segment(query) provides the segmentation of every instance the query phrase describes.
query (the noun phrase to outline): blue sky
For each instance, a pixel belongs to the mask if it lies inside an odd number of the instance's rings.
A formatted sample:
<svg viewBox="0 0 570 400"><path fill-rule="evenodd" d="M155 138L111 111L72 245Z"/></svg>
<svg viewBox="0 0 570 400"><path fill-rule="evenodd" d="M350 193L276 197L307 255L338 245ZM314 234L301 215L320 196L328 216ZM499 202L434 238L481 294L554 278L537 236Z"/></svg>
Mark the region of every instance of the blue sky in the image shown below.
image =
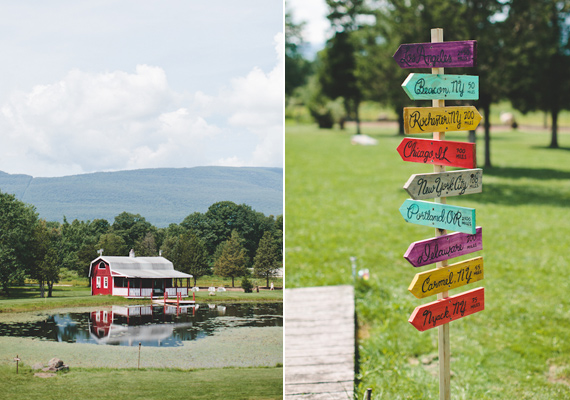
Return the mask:
<svg viewBox="0 0 570 400"><path fill-rule="evenodd" d="M189 167L201 165L262 166L279 167L283 166L283 2L279 0L188 0L184 1L114 0L81 1L61 0L46 2L25 0L17 2L4 2L0 7L0 47L3 51L0 75L0 171L38 176L59 176L100 171L163 167Z"/></svg>

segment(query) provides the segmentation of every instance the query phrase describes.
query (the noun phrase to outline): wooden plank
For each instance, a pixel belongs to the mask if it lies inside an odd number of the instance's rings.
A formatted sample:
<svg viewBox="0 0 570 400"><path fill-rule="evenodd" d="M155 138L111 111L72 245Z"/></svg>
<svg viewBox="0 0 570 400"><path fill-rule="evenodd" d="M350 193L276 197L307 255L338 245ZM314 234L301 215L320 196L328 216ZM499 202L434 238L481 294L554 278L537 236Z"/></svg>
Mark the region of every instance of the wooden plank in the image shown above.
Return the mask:
<svg viewBox="0 0 570 400"><path fill-rule="evenodd" d="M426 74L410 73L401 86L411 100L431 100L435 99L452 100L477 100L479 97L479 76L458 75Z"/></svg>
<svg viewBox="0 0 570 400"><path fill-rule="evenodd" d="M473 40L467 41L456 41L436 43L423 43L401 44L393 56L398 65L402 68L436 68L440 67L444 68L455 67L472 67L476 66L477 52L477 42Z"/></svg>
<svg viewBox="0 0 570 400"><path fill-rule="evenodd" d="M415 267L419 267L430 264L472 253L483 249L482 232L482 227L476 227L476 234L457 232L424 240L415 242L410 245L403 257Z"/></svg>
<svg viewBox="0 0 570 400"><path fill-rule="evenodd" d="M445 132L456 131L475 130L482 118L481 114L477 110L474 106L460 106L456 107L404 107L404 130L406 134L411 134L437 132Z"/></svg>
<svg viewBox="0 0 570 400"><path fill-rule="evenodd" d="M483 173L482 169L469 169L458 171L439 173L416 174L412 175L403 187L412 198L417 200L422 199L427 199L439 197L450 197L478 193L482 192L482 179Z"/></svg>
<svg viewBox="0 0 570 400"><path fill-rule="evenodd" d="M438 268L416 274L411 283L408 289L416 298L424 298L472 283L484 279L484 270L483 257L478 257L456 263L443 268Z"/></svg>
<svg viewBox="0 0 570 400"><path fill-rule="evenodd" d="M474 143L460 142L440 140L411 138L404 138L397 148L397 150L403 160L409 162L421 163L472 169L476 167L476 152Z"/></svg>
<svg viewBox="0 0 570 400"><path fill-rule="evenodd" d="M355 327L354 312L354 292L352 286L343 286L295 289L285 289L285 399L320 398L324 396L328 399L339 399L352 398L354 389Z"/></svg>
<svg viewBox="0 0 570 400"><path fill-rule="evenodd" d="M441 229L448 229L461 232L475 234L476 232L475 209L444 204L434 203L425 201L406 199L399 210L404 219L408 222L420 225L429 226Z"/></svg>
<svg viewBox="0 0 570 400"><path fill-rule="evenodd" d="M484 310L484 288L480 287L457 295L442 299L417 307L411 315L409 321L414 327L420 331L424 331L450 322L478 312Z"/></svg>

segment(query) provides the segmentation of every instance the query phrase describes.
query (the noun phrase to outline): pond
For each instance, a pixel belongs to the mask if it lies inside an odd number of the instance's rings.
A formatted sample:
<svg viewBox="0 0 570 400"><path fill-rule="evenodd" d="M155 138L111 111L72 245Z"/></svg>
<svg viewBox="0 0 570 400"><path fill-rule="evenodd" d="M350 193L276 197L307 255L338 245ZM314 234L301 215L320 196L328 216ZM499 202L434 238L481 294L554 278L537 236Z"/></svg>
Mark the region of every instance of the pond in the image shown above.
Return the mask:
<svg viewBox="0 0 570 400"><path fill-rule="evenodd" d="M70 309L28 314L28 318L21 318L21 314L16 321L0 321L0 337L16 337L49 341L71 343L122 346L136 346L171 347L183 346L184 342L199 340L216 334L224 330L245 327L283 327L283 303L260 303L258 304L203 304L185 308L181 307L153 305L139 306L118 306L104 307L91 310L74 311Z"/></svg>

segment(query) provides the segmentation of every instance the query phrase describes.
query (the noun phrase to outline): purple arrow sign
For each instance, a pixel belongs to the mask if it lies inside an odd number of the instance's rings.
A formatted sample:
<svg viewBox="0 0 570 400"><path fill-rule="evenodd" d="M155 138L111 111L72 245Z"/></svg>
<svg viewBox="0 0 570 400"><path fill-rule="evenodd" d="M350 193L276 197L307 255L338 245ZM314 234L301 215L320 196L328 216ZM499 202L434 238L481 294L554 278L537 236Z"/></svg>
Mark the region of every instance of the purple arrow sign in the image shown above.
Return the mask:
<svg viewBox="0 0 570 400"><path fill-rule="evenodd" d="M471 40L469 41L441 42L437 43L425 43L401 44L393 57L401 68L428 68L451 67L472 67L476 66L477 52L477 41Z"/></svg>
<svg viewBox="0 0 570 400"><path fill-rule="evenodd" d="M419 267L482 250L483 246L482 241L482 228L477 226L475 234L471 234L458 232L412 243L404 254L404 258L408 261L415 267Z"/></svg>

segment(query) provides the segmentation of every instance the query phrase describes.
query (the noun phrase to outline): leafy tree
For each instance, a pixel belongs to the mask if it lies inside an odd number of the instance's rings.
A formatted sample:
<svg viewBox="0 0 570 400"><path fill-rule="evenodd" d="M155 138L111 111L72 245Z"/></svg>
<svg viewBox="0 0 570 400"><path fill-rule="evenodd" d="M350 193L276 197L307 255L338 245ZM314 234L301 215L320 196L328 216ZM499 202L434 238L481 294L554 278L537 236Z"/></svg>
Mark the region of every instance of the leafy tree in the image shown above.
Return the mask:
<svg viewBox="0 0 570 400"><path fill-rule="evenodd" d="M0 283L5 294L9 296L9 287L14 281L22 280L28 267L33 261L34 257L33 248L35 226L38 220L38 217L34 207L27 205L16 199L14 195L4 193L0 192Z"/></svg>
<svg viewBox="0 0 570 400"><path fill-rule="evenodd" d="M44 283L48 288L48 297L52 297L53 289L53 285L59 281L60 277L60 270L62 262L61 246L62 240L61 232L58 226L48 223L44 220L40 220L35 229L34 234L34 258L30 274L31 278L38 281L42 299L44 296Z"/></svg>
<svg viewBox="0 0 570 400"><path fill-rule="evenodd" d="M210 275L212 271L209 263L210 259L207 249L203 241L193 233L189 232L175 238L171 238L167 249L165 255L174 265L177 270L193 275L194 283L195 287L197 283L197 279L206 275Z"/></svg>
<svg viewBox="0 0 570 400"><path fill-rule="evenodd" d="M232 281L232 287L234 287L234 278L237 277L247 275L247 270L246 266L248 262L248 259L246 251L243 245L243 239L239 236L238 231L232 231L230 239L223 243L221 246L220 256L216 259L214 267L214 273L219 276L227 277L231 277Z"/></svg>
<svg viewBox="0 0 570 400"><path fill-rule="evenodd" d="M558 148L558 117L561 110L570 109L570 77L567 73L570 69L570 3L562 1L542 0L518 0L508 2L508 17L505 23L505 31L510 33L505 40L506 44L505 48L509 56L506 66L509 97L514 107L524 113L534 110L540 110L550 113L552 117L551 137L550 148Z"/></svg>
<svg viewBox="0 0 570 400"><path fill-rule="evenodd" d="M305 23L295 24L292 17L291 11L287 9L285 17L285 96L291 96L296 88L300 87L305 84L311 71L311 63L303 57L301 50L303 43L302 31Z"/></svg>
<svg viewBox="0 0 570 400"><path fill-rule="evenodd" d="M129 249L125 242L123 238L115 233L111 232L106 234L101 235L96 247L99 249L103 249L104 255L115 256L125 256L129 253Z"/></svg>
<svg viewBox="0 0 570 400"><path fill-rule="evenodd" d="M153 257L158 255L158 251L154 234L148 231L145 236L140 240L136 242L134 250L137 256L146 257Z"/></svg>
<svg viewBox="0 0 570 400"><path fill-rule="evenodd" d="M141 240L148 232L153 232L157 229L143 217L139 214L135 214L124 212L115 217L112 227L114 233L122 237L126 245L129 249L134 248L137 241Z"/></svg>
<svg viewBox="0 0 570 400"><path fill-rule="evenodd" d="M255 275L266 279L266 286L269 287L269 278L275 275L278 270L282 265L282 261L279 249L274 237L269 231L266 231L260 241L254 261L254 266L253 266Z"/></svg>

